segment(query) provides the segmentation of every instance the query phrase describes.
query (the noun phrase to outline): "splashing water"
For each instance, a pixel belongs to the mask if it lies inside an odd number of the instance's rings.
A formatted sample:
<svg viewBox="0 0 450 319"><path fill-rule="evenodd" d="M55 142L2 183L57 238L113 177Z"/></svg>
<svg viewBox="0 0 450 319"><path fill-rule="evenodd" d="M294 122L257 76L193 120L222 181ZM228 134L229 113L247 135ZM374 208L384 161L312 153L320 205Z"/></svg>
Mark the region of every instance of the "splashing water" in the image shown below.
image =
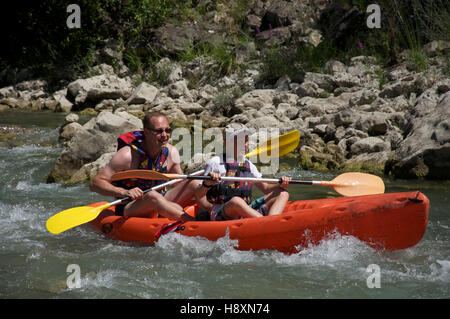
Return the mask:
<svg viewBox="0 0 450 319"><path fill-rule="evenodd" d="M46 184L46 178L62 149L57 140L59 121L52 126L50 120L33 127L33 133L24 133L0 145L0 230L2 237L0 248L0 298L448 298L450 275L450 223L448 211L449 189L433 182L421 182L420 186L431 201L429 224L425 236L417 246L401 251L377 251L355 238L334 232L317 245L310 245L299 250L296 254L288 255L275 251L242 251L235 249L237 242L226 236L214 242L201 238L185 237L175 232L164 236L152 247L114 241L94 231L86 225L71 230L57 236L49 234L45 227L45 221L54 214L65 209L109 199L91 193L85 184L67 186L60 184ZM337 197L335 193L325 188L305 187L295 185L289 188L291 200ZM295 169L285 173L290 176L316 180L331 180L333 175ZM80 288L67 288L68 265L77 264L80 270ZM405 191L405 189L421 189L410 183L386 180L387 192ZM374 273L368 271L369 265L379 265L380 288L368 288L368 277ZM38 114L31 114L27 121L34 123ZM21 123L27 123L25 116L21 115Z"/></svg>

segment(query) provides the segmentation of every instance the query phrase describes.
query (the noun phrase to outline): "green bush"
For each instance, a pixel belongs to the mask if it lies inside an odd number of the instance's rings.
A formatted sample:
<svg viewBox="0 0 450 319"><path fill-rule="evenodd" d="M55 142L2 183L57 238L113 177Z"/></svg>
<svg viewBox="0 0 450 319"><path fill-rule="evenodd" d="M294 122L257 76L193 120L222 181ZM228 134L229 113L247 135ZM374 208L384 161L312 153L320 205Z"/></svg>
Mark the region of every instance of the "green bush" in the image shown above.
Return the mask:
<svg viewBox="0 0 450 319"><path fill-rule="evenodd" d="M260 75L260 81L269 82L267 83L273 84L281 77L286 75L293 79L297 78L300 74L301 70L296 67L296 59L295 52L296 51L280 47L270 47L263 50L262 55L262 65Z"/></svg>
<svg viewBox="0 0 450 319"><path fill-rule="evenodd" d="M176 16L182 7L192 5L191 1L187 0L116 0L100 1L80 0L76 2L80 6L81 16L81 28L67 28L66 21L70 14L65 10L74 1L62 0L41 0L29 2L25 5L12 2L12 7L8 9L9 18L7 24L8 31L5 36L7 45L2 48L2 54L0 58L0 68L6 68L31 69L41 74L51 72L57 69L63 69L75 72L85 68L85 64L90 59L85 57L98 47L104 39L115 39L127 46L128 43L147 41L150 30L161 25L166 20ZM137 68L139 61L132 61Z"/></svg>
<svg viewBox="0 0 450 319"><path fill-rule="evenodd" d="M228 43L188 47L178 58L184 62L206 53L220 64L220 75L229 74L243 68L235 62L234 48L242 36L252 38L241 30L242 22L255 2L254 0L212 1L186 0L108 0L102 1L80 0L76 1L81 10L81 29L69 29L66 24L67 6L74 2L67 0L39 0L25 3L13 0L2 12L4 16L2 20L4 33L0 69L26 69L34 71L41 76L48 74L57 77L69 76L74 77L87 71L93 62L92 54L108 39L115 39L126 48L148 45L152 30L167 22L181 23L203 18L211 8L218 8L220 2L234 22L229 26ZM381 29L368 29L365 23L367 15L365 10L372 0L337 0L329 3L329 7L339 7L337 11L330 10L327 17L326 11L318 24L324 35L323 41L317 48L293 41L282 46L261 49L263 67L261 71L261 79L273 84L282 76L287 75L294 81L299 80L304 72L319 71L327 60L336 59L346 62L350 57L362 54L376 56L381 63L397 63L402 50L409 49L408 60L415 70L422 70L428 67L428 56L423 51L423 45L432 40L450 41L450 7L447 0L381 0L374 2L381 6ZM161 56L156 52L144 57L132 51L124 52L124 61L135 72L144 74ZM355 20L349 21L350 27L337 39L332 39L336 32L336 22L350 10L356 10Z"/></svg>

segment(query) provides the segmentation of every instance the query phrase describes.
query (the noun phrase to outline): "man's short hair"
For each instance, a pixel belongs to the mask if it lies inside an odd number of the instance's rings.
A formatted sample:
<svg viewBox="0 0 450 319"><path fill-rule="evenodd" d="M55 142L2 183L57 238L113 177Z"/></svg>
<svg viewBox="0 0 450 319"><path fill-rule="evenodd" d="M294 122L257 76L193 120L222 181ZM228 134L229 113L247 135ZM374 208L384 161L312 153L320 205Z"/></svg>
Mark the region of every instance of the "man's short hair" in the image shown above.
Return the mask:
<svg viewBox="0 0 450 319"><path fill-rule="evenodd" d="M151 112L147 112L143 120L143 127L147 129L153 129L152 123L151 120L154 117L163 117L167 119L166 115L161 112L157 111L153 111Z"/></svg>

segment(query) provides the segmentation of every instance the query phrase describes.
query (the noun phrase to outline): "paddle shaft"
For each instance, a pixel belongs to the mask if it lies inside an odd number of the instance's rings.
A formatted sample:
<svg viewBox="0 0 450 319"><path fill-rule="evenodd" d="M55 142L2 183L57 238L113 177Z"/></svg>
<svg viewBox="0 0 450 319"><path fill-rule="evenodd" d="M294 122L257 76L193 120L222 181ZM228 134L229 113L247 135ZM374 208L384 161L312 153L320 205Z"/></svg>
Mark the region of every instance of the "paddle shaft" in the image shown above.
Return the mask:
<svg viewBox="0 0 450 319"><path fill-rule="evenodd" d="M183 180L183 178L179 178L177 179L171 180L167 182L153 187L143 191L144 194L150 191L155 190L155 191L170 185L174 184ZM132 199L129 197L123 197L125 198L117 199L117 200L110 203L109 202L110 206L114 206L130 200ZM197 174L201 174L204 173L204 170L200 170L200 171L195 172L190 175L189 176L196 177ZM182 176L187 176L189 175L179 175Z"/></svg>
<svg viewBox="0 0 450 319"><path fill-rule="evenodd" d="M235 177L223 176L219 178L223 181L249 182L255 182L278 183L282 183L282 178L263 178L241 177ZM335 186L335 184L331 182L323 181L308 181L296 180L292 180L288 183L292 184L313 185ZM187 175L167 174L163 175L172 175L177 177L181 179L186 179L207 180L212 180L212 176L199 176Z"/></svg>

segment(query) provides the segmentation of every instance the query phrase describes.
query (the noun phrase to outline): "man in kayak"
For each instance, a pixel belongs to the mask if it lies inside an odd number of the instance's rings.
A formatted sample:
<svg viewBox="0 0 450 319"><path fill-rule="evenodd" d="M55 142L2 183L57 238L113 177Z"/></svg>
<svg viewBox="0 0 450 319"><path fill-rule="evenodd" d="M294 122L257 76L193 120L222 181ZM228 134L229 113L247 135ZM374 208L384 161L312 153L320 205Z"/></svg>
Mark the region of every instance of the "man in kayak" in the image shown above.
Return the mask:
<svg viewBox="0 0 450 319"><path fill-rule="evenodd" d="M153 170L163 173L183 174L180 164L180 158L178 150L168 142L171 134L169 123L165 115L157 112L146 114L143 120L144 130L125 133L118 138L118 150L107 166L94 177L90 184L90 190L103 195L119 198L130 197L132 201L126 204L116 206L116 214L127 217L146 217L153 218L160 214L165 217L184 221L195 220L182 209L193 196L197 188L201 187L199 181L195 180L179 182L174 188L169 190L165 188L158 191L151 190L145 194L142 191L164 182L141 179L131 179L112 183L112 176L121 171L136 169L144 169Z"/></svg>
<svg viewBox="0 0 450 319"><path fill-rule="evenodd" d="M211 216L211 220L226 220L242 218L249 218L260 217L268 215L274 215L282 213L289 199L289 194L285 188L287 187L291 178L283 176L281 184L271 184L263 182L254 182L254 184L266 195L252 202L251 197L253 183L249 182L220 182L220 176L226 176L249 177L261 178L262 174L258 170L255 165L245 158L245 153L248 152L248 132L245 128L229 134L226 139L227 150L225 156L216 156L212 158L206 163L204 175L209 175L213 179L203 181L202 186L197 193L197 197L202 197L206 194L209 203L209 207ZM245 143L241 142L245 139Z"/></svg>

